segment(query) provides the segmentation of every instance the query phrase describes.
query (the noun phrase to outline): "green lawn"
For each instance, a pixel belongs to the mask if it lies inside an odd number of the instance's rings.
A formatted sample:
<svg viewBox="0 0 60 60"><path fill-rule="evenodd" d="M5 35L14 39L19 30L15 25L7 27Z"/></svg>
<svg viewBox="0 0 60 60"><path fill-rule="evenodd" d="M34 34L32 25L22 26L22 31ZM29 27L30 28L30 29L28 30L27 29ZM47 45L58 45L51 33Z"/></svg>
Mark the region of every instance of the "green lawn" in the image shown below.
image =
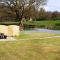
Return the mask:
<svg viewBox="0 0 60 60"><path fill-rule="evenodd" d="M47 21L27 21L23 23L27 26L25 27L28 28L35 26L36 27L41 28L45 28L57 30L60 30L60 20L47 20L49 21L45 20ZM29 27L29 26L30 26L31 27Z"/></svg>
<svg viewBox="0 0 60 60"><path fill-rule="evenodd" d="M54 38L56 37L52 38L41 39L39 38L49 37L56 36L60 36L60 35L56 34L58 35L54 34L45 33L41 33L33 32L35 33L27 34L21 33L19 37L18 36L16 41L9 42L5 42L7 41L3 42L1 40L0 45L0 60L60 60L60 38ZM37 38L39 39L36 39ZM26 40L23 40L24 39Z"/></svg>
<svg viewBox="0 0 60 60"><path fill-rule="evenodd" d="M55 25L56 24L60 26L60 20L46 20L44 21L25 21L24 24L29 25L34 25L38 26L43 25Z"/></svg>
<svg viewBox="0 0 60 60"><path fill-rule="evenodd" d="M29 29L33 27L44 28L52 29L56 30L60 30L60 20L45 20L41 21L43 20L39 21L28 21L30 20L26 21L23 22L25 29ZM0 22L0 25L19 25L21 23L19 22Z"/></svg>

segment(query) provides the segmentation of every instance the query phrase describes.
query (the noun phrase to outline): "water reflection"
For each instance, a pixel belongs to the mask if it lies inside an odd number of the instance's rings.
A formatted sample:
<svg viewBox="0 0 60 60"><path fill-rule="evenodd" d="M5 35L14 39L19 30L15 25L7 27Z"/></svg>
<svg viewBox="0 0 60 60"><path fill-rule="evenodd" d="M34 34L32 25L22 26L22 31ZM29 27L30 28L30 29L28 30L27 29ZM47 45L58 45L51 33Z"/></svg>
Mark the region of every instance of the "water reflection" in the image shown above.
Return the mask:
<svg viewBox="0 0 60 60"><path fill-rule="evenodd" d="M40 32L44 32L53 33L60 34L60 30L55 30L43 29L35 29L35 31Z"/></svg>
<svg viewBox="0 0 60 60"><path fill-rule="evenodd" d="M33 30L25 30L22 32L27 33L38 32L45 32L57 34L60 34L60 30L54 30L42 29L35 29Z"/></svg>

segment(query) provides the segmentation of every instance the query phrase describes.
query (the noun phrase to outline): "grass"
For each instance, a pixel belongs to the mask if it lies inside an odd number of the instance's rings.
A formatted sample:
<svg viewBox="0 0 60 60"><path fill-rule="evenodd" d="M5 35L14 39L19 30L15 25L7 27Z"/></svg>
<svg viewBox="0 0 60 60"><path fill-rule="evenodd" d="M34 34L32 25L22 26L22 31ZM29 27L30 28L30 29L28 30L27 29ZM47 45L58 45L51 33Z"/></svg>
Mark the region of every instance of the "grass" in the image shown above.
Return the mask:
<svg viewBox="0 0 60 60"><path fill-rule="evenodd" d="M19 25L20 22L0 22L0 25Z"/></svg>
<svg viewBox="0 0 60 60"><path fill-rule="evenodd" d="M24 33L20 33L20 35L16 38L21 39L28 39L33 38L31 39L39 38L37 39L41 38L48 37L56 36L60 36L60 34L53 34L49 33L45 32L47 33L43 32L32 32L29 34Z"/></svg>
<svg viewBox="0 0 60 60"><path fill-rule="evenodd" d="M56 24L60 24L60 20L54 20L56 21L52 20L46 21L48 20L44 21L28 21L24 22L24 24L31 25L39 25L37 26L41 25L45 25L52 24L52 25Z"/></svg>
<svg viewBox="0 0 60 60"><path fill-rule="evenodd" d="M8 42L2 42L1 40L0 45L0 60L60 60L60 38L56 38L44 39L40 39L38 38L42 38L52 36L58 36L56 34L43 33L39 33L36 32L29 34L23 34L25 33L21 34L20 35L17 40L18 41ZM32 38L32 40L19 40L22 39L29 39ZM38 39L34 39L37 37ZM59 34L58 37L59 36L60 36Z"/></svg>
<svg viewBox="0 0 60 60"><path fill-rule="evenodd" d="M46 28L51 29L60 30L60 20L54 20L56 21L52 20L47 20L49 21L45 20L47 21L27 21L23 23L26 25L26 28L29 28L29 26L31 27L35 26L34 27L42 28Z"/></svg>
<svg viewBox="0 0 60 60"><path fill-rule="evenodd" d="M25 29L29 29L35 27L41 28L45 28L57 30L60 30L60 20L45 20L43 21L25 21L23 22ZM20 24L19 20L18 22L0 22L0 25L19 25Z"/></svg>
<svg viewBox="0 0 60 60"><path fill-rule="evenodd" d="M60 20L44 20L46 21L42 20L44 21L24 21L24 24L27 25L34 25L38 26L43 25L50 25L48 24L52 25L56 24L60 26ZM0 25L19 25L20 22L0 22Z"/></svg>

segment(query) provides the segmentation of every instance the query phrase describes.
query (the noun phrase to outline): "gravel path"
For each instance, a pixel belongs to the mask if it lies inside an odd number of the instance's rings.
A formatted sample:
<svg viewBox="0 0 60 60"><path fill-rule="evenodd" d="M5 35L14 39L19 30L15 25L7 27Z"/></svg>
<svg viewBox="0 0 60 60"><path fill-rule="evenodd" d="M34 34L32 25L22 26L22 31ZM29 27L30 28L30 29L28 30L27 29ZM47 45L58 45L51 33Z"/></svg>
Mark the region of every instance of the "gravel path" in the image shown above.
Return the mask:
<svg viewBox="0 0 60 60"><path fill-rule="evenodd" d="M34 38L24 39L18 39L24 41L22 40L26 41L28 40L32 40L36 39L34 40L39 39L47 39L56 38L60 38L60 36L51 36L49 37L38 38Z"/></svg>
<svg viewBox="0 0 60 60"><path fill-rule="evenodd" d="M36 39L47 39L56 38L60 38L60 36L49 36L51 37L47 37L39 38L35 38L23 39L19 39L20 41L24 41ZM0 41L17 41L19 40L15 40L17 39L13 37L7 37L7 39L0 39Z"/></svg>
<svg viewBox="0 0 60 60"><path fill-rule="evenodd" d="M7 37L7 39L0 39L0 41L15 41L17 39L13 37Z"/></svg>

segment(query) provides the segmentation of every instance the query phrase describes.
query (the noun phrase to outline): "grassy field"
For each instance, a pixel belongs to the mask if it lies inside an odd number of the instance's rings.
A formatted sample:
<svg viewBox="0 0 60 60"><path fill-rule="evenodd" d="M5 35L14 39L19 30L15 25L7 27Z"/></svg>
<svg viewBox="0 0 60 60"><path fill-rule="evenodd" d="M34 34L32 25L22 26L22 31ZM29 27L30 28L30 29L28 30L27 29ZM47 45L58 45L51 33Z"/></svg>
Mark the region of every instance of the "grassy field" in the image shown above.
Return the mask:
<svg viewBox="0 0 60 60"><path fill-rule="evenodd" d="M34 26L40 28L56 29L56 30L60 30L60 20L56 20L54 21L54 20L49 20L49 21L27 21L23 23L26 25L26 28L30 28L31 26ZM29 27L30 26L30 27Z"/></svg>
<svg viewBox="0 0 60 60"><path fill-rule="evenodd" d="M44 28L53 29L60 30L60 20L45 20L43 21L25 21L23 22L25 29L30 29L28 28L32 27ZM0 22L0 25L19 25L20 24L20 20L19 22ZM30 26L30 27L29 27L29 26Z"/></svg>
<svg viewBox="0 0 60 60"><path fill-rule="evenodd" d="M37 26L42 25L47 25L51 24L52 25L56 24L60 24L60 20L47 20L49 21L45 20L47 21L25 21L24 24L29 25L39 25Z"/></svg>
<svg viewBox="0 0 60 60"><path fill-rule="evenodd" d="M24 24L27 25L34 25L38 26L43 25L50 25L48 24L53 25L55 25L56 24L60 26L60 20L45 20L41 21L24 21ZM20 22L0 22L0 25L19 25Z"/></svg>
<svg viewBox="0 0 60 60"><path fill-rule="evenodd" d="M60 60L60 38L53 37L54 36L60 36L60 35L55 34L43 33L39 33L35 32L30 34L25 34L23 33L19 35L21 36L17 37L17 40L15 41L8 41L6 42L7 41L4 42L0 41L0 60ZM54 38L46 38L44 37L52 37ZM45 39L39 39L41 38L45 38Z"/></svg>

